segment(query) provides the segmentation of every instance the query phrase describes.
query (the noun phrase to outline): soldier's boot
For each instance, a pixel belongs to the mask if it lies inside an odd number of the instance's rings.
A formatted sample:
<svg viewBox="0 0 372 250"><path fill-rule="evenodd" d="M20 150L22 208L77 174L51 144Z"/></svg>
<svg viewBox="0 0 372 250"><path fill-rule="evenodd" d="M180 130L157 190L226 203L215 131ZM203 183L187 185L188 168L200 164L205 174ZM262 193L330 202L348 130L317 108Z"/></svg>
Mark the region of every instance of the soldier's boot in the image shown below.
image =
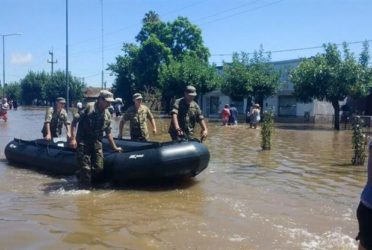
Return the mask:
<svg viewBox="0 0 372 250"><path fill-rule="evenodd" d="M79 185L79 189L91 189L92 187L92 183L91 174L90 170L84 169L83 168L79 171L78 175Z"/></svg>

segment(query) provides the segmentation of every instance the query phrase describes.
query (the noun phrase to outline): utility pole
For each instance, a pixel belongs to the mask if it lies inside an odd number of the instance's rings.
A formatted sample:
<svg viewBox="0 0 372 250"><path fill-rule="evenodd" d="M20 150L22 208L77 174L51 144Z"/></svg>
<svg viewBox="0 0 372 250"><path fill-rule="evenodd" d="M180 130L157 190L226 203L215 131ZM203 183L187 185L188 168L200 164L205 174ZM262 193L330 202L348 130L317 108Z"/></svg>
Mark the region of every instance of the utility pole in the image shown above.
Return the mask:
<svg viewBox="0 0 372 250"><path fill-rule="evenodd" d="M68 66L68 0L66 0L66 112L68 112L69 108L69 78L68 80L69 75Z"/></svg>
<svg viewBox="0 0 372 250"><path fill-rule="evenodd" d="M49 51L50 57L51 55L51 60L47 60L47 62L51 64L51 76L53 76L53 64L57 63L59 61L55 60L55 62L53 59L54 55L53 51Z"/></svg>
<svg viewBox="0 0 372 250"><path fill-rule="evenodd" d="M6 83L5 78L5 37L12 36L22 35L19 33L13 33L11 34L0 34L1 37L2 35L2 44L3 54L2 58L3 64L3 81L2 83L3 85L2 88L3 86L2 97L6 96L5 95L5 87Z"/></svg>
<svg viewBox="0 0 372 250"><path fill-rule="evenodd" d="M101 71L101 87L102 89L106 89L106 83L104 81L104 35L103 18L103 0L101 0L101 44L101 63L102 68Z"/></svg>

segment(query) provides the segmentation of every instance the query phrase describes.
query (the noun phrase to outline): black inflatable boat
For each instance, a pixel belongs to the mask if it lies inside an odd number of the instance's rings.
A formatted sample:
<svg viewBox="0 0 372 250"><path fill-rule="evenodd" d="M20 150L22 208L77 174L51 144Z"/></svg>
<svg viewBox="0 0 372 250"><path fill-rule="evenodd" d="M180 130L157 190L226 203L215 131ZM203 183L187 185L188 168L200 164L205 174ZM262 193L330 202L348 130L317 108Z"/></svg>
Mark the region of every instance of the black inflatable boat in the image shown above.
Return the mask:
<svg viewBox="0 0 372 250"><path fill-rule="evenodd" d="M104 163L104 175L113 181L121 182L144 179L179 178L196 176L208 166L210 155L208 149L201 143L196 140L173 142L138 142L121 139L115 139L117 145L123 148L123 153L116 153L112 151L106 139L103 140L105 158ZM65 142L48 142L42 139L29 141L19 139L15 139L8 143L5 149L5 155L8 161L17 164L14 166L29 167L54 175L74 175L78 169L75 156L75 150L68 147Z"/></svg>

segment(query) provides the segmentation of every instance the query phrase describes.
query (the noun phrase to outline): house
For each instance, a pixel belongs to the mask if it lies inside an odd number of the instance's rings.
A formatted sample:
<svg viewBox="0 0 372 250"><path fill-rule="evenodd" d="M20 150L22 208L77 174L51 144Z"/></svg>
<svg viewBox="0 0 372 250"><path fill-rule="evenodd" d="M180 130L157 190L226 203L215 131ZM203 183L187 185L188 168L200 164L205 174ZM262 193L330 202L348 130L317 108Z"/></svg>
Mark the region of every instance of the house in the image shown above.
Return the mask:
<svg viewBox="0 0 372 250"><path fill-rule="evenodd" d="M280 71L280 86L276 95L266 98L263 103L262 111L271 110L273 111L277 121L286 122L316 122L314 123L332 122L334 115L334 110L330 102L315 100L309 103L304 103L297 101L293 94L294 90L293 85L289 79L290 71L299 65L302 59L295 59L289 60L271 62L276 70ZM220 90L214 90L202 96L202 108L206 117L212 118L219 118L219 113L225 104L229 104L233 103L237 108L239 113L243 115L246 114L251 105L252 101L245 98L242 100L233 100L228 96L224 95ZM222 70L221 66L218 70Z"/></svg>

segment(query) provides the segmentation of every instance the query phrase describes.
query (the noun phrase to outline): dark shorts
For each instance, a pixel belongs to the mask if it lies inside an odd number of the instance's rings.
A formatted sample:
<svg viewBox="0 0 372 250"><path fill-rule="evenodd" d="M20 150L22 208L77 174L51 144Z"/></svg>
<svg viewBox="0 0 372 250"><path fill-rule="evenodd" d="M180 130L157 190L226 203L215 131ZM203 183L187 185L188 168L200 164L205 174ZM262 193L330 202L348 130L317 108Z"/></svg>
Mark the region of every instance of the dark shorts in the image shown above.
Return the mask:
<svg viewBox="0 0 372 250"><path fill-rule="evenodd" d="M372 209L366 207L361 201L357 209L357 216L359 227L359 232L357 238L356 236L356 240L360 240L360 244L366 249L368 250L372 250Z"/></svg>

